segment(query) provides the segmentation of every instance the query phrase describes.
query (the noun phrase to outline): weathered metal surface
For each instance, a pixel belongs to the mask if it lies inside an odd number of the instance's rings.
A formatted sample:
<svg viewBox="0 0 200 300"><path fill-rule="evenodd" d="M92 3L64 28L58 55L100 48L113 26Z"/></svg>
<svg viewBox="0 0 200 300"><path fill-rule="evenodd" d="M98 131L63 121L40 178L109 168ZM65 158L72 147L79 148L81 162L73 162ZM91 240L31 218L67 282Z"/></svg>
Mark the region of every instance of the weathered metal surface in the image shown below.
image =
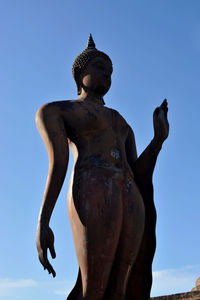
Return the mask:
<svg viewBox="0 0 200 300"><path fill-rule="evenodd" d="M137 156L133 131L121 115L116 111L104 106L103 97L109 89L111 84L112 65L110 59L103 55L96 55L90 59L83 66L79 63L79 71L75 77L79 94L79 100L53 102L45 105L38 111L36 118L37 126L48 152L49 158L49 172L38 223L37 236L37 247L40 261L44 267L55 276L55 272L47 257L47 248L55 259L54 240L53 233L49 226L50 218L65 177L68 161L68 145L70 146L74 155L74 168L72 173L68 195L68 212L71 225L77 258L80 270L76 284L67 299L108 300L122 299L131 300L149 300L152 279L151 266L155 249L155 231L156 215L153 198L152 176L158 154L164 141L168 136L167 107L166 100L156 110L154 114L154 138L138 159Z"/></svg>

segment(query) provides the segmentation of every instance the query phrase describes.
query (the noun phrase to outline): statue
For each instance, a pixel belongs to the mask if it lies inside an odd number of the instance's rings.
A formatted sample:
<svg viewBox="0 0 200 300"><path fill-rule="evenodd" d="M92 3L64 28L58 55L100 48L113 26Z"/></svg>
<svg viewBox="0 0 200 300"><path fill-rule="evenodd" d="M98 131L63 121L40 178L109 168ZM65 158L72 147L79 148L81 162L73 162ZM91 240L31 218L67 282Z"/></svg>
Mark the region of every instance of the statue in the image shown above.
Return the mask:
<svg viewBox="0 0 200 300"><path fill-rule="evenodd" d="M151 267L156 245L155 232L156 214L153 199L153 192L152 177L157 157L164 141L168 137L169 127L167 119L168 104L166 100L156 109L153 116L154 136L151 142L141 155L137 157L134 135L133 131L124 119L116 110L106 107L103 98L111 86L112 62L106 54L96 49L92 36L90 35L87 47L76 59L73 65L73 75L77 85L79 100L59 101L46 104L39 109L36 116L36 124L48 152L49 160L49 170L42 204L39 216L36 241L39 259L44 268L55 277L55 272L47 257L47 249L51 252L52 259L56 257L54 246L54 236L49 224L52 212L63 184L67 170L69 153L68 146L70 146L74 156L74 165L71 177L68 195L68 211L79 268L79 272L76 284L67 299L72 300L145 300L149 299L152 281L152 274Z"/></svg>

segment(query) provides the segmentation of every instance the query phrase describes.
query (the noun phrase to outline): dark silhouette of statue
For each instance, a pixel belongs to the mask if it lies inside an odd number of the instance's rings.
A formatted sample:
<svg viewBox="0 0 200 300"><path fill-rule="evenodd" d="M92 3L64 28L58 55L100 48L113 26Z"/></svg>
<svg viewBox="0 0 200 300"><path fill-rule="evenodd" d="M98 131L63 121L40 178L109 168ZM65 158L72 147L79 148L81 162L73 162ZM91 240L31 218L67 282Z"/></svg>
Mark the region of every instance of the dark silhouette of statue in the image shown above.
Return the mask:
<svg viewBox="0 0 200 300"><path fill-rule="evenodd" d="M151 268L156 244L155 234L156 214L153 199L153 193L152 176L158 154L169 131L167 116L168 109L166 100L156 109L153 116L154 136L151 142L141 155L137 157L134 135L133 131L122 116L115 110L104 106L103 96L107 93L111 85L112 63L109 57L104 53L96 49L93 39L90 34L87 48L77 57L73 65L73 75L76 82L79 96L77 100L59 101L46 104L39 109L36 116L37 127L47 149L49 158L49 171L37 227L37 247L40 263L55 277L55 272L47 257L48 248L53 259L56 255L54 248L54 236L49 224L51 215L64 181L68 165L69 145L74 155L74 164L68 196L68 210L79 268L79 272L76 284L67 299L72 300L149 300L152 281L152 272Z"/></svg>

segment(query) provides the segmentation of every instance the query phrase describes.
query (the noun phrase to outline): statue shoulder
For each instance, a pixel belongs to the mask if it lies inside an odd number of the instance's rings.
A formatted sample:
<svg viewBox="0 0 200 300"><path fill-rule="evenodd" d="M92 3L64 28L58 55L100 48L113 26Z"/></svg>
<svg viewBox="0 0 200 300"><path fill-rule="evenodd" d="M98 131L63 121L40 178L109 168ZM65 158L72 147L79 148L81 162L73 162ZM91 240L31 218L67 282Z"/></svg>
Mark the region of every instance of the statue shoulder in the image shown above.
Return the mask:
<svg viewBox="0 0 200 300"><path fill-rule="evenodd" d="M49 102L43 105L39 110L44 110L53 109L57 110L59 109L63 110L61 109L73 108L76 103L80 101L76 100L59 100L61 101L57 101Z"/></svg>
<svg viewBox="0 0 200 300"><path fill-rule="evenodd" d="M112 112L113 117L117 119L121 123L125 126L123 127L127 127L127 130L130 126L125 119L117 110L113 109L110 108L110 109Z"/></svg>
<svg viewBox="0 0 200 300"><path fill-rule="evenodd" d="M57 115L64 111L71 111L74 109L75 103L79 102L76 100L60 100L62 101L57 101L49 102L41 106L38 110L36 114L36 119L38 118L50 116L55 115Z"/></svg>

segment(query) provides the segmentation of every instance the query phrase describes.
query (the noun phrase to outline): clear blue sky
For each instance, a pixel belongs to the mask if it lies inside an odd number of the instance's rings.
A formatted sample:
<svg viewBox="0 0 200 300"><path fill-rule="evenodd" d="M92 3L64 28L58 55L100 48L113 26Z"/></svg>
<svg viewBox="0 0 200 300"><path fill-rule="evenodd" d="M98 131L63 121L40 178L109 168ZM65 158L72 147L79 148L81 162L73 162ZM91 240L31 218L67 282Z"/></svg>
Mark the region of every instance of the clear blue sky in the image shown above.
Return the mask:
<svg viewBox="0 0 200 300"><path fill-rule="evenodd" d="M138 153L142 152L153 137L152 112L166 96L169 103L170 136L164 145L159 157L154 175L155 199L158 214L157 229L157 249L153 266L154 280L152 292L154 296L186 291L191 289L200 273L200 244L199 239L200 217L200 203L199 176L200 168L199 149L200 145L199 122L200 98L200 0L148 0L102 1L88 0L83 1L47 0L0 0L0 30L1 44L0 51L1 113L0 122L1 150L0 195L1 200L0 219L0 299L13 300L62 300L75 283L77 265L66 208L66 199L72 163L71 158L67 177L52 217L51 226L54 231L57 257L53 263L58 276L53 280L42 268L38 261L35 243L35 235L38 215L48 170L48 157L44 146L35 126L34 117L38 108L46 102L65 99L76 99L76 88L71 73L71 65L76 56L85 48L89 33L93 34L97 48L107 53L112 58L114 69L111 89L105 98L106 105L116 109L125 117L135 132Z"/></svg>

